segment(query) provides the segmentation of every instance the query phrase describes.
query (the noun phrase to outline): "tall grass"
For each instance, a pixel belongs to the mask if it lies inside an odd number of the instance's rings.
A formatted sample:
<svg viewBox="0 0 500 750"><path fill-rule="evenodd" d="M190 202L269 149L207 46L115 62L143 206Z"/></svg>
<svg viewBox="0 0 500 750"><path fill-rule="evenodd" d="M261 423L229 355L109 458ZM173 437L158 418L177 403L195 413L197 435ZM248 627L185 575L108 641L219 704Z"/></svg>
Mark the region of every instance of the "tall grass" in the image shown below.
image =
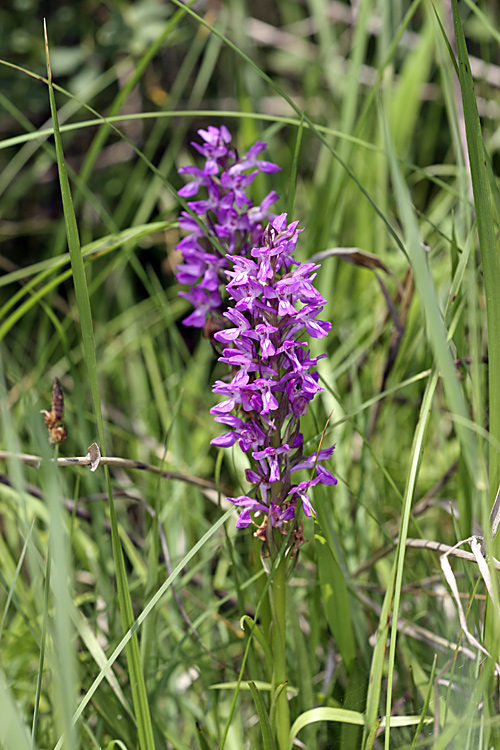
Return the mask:
<svg viewBox="0 0 500 750"><path fill-rule="evenodd" d="M307 540L287 589L287 694L291 722L290 743L313 750L324 748L500 748L494 661L499 661L497 603L490 599L474 561L450 557L470 629L492 658L467 643L435 549L484 532L487 553L494 551L488 515L500 483L498 187L498 11L487 3L361 2L355 6L327 2L184 6L176 1L94 6L83 1L59 8L47 22L52 79L47 73L41 17L2 10L6 49L1 64L0 198L2 211L0 266L0 748L274 748L271 653L267 641L271 615L258 543L249 532L237 532L225 494L240 494L244 464L238 453L213 449L212 383L224 374L205 339L180 324L188 309L174 280L181 184L176 169L197 159L189 143L201 126L226 124L241 153L258 138L269 143L264 156L283 167L277 175L260 175L252 187L255 203L273 188L282 195L278 207L305 226L297 251L302 260L318 256L323 264L317 279L333 329L318 367L324 391L304 422L306 438L316 445L331 414L324 440L337 445L330 466L340 481L336 488L316 488L317 521L306 519ZM55 375L64 388L67 440L54 455L39 411L48 408ZM51 462L50 458L84 456L95 441L104 454L155 466L157 473L124 465L88 467ZM40 467L29 465L22 454L41 456Z"/></svg>

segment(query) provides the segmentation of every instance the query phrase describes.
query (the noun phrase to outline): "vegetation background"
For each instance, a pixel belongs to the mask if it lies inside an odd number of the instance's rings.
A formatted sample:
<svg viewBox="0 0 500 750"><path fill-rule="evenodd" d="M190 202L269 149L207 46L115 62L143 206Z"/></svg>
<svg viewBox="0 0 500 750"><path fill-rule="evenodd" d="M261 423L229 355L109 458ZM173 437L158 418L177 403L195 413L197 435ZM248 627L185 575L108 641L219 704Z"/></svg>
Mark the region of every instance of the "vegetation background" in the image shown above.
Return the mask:
<svg viewBox="0 0 500 750"><path fill-rule="evenodd" d="M315 491L318 520L306 523L306 539L289 587L289 700L298 748L500 748L494 662L467 642L436 551L406 544L406 537L451 545L484 528L498 484L498 385L487 372L500 333L494 324L495 276L500 135L500 8L492 1L459 3L490 172L479 202L473 165L485 165L479 131L469 129L475 110L463 67L459 84L446 38L456 54L452 3L403 0L200 2L185 9L172 0L128 2L14 0L0 10L0 270L0 450L52 456L40 410L49 408L54 376L63 383L67 437L58 456L83 456L95 440L106 454L154 465L174 474L166 476L119 466L93 473L84 467L31 466L1 453L0 496L0 746L6 750L29 748L268 748L274 741L247 685L254 680L267 708L271 665L265 642L250 625L260 601L259 625L267 621L259 547L250 532L237 532L223 492L239 493L244 462L236 451L217 452L208 442L219 432L209 413L213 381L224 374L206 340L180 323L188 309L175 284L179 167L197 161L190 144L201 126L226 124L241 153L259 138L269 143L264 157L283 167L278 175L260 175L251 188L255 204L272 188L282 195L278 207L305 226L297 252L301 260L325 252L317 284L329 303L323 315L334 323L319 370L325 390L303 425L314 446L331 416L324 440L337 445L330 466L339 478L339 486ZM493 656L498 655L498 618L475 563L450 557L471 632ZM43 18L47 27L59 123L87 280L68 253L65 221L71 225L72 208L63 207L47 86ZM88 291L92 325L78 306ZM489 227L490 248L477 244Z"/></svg>

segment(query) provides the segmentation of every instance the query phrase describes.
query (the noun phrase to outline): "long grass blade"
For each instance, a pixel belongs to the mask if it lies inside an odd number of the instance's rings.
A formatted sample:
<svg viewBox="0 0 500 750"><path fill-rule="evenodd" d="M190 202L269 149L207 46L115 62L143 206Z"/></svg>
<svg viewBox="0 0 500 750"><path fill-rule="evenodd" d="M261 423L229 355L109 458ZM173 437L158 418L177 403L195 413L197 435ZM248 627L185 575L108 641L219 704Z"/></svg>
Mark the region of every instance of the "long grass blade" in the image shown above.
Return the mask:
<svg viewBox="0 0 500 750"><path fill-rule="evenodd" d="M462 96L471 176L474 196L477 230L484 277L488 331L489 411L489 432L496 441L500 440L500 277L499 253L497 245L484 145L466 44L456 0L452 0L452 6L458 61L459 79ZM496 444L492 440L489 447L489 488L490 506L493 504L500 482L500 452Z"/></svg>
<svg viewBox="0 0 500 750"><path fill-rule="evenodd" d="M46 47L50 105L53 119L55 144L68 246L70 254L72 271L79 314L83 345L87 364L101 449L105 456L105 440L97 373L97 363L90 304L83 260L80 247L79 234L66 170L61 138L58 128L57 111L50 67L47 36ZM135 633L131 638L127 648L130 684L137 724L139 745L142 750L152 750L155 745L144 676L141 666L138 639ZM116 579L123 629L124 633L131 627L134 619L123 554L120 542L117 521L108 468L105 466L111 525L113 554L116 571Z"/></svg>
<svg viewBox="0 0 500 750"><path fill-rule="evenodd" d="M20 715L12 695L7 686L4 674L0 669L0 705L2 709L2 719L0 722L0 747L7 749L14 748L17 750L31 750L32 748L29 737L29 732Z"/></svg>

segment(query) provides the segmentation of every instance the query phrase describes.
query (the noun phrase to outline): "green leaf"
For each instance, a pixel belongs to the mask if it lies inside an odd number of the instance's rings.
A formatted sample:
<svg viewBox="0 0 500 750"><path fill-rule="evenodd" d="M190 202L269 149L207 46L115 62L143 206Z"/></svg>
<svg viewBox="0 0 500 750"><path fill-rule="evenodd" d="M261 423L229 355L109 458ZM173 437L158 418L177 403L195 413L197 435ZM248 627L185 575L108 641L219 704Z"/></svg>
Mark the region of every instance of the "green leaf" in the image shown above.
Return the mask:
<svg viewBox="0 0 500 750"><path fill-rule="evenodd" d="M336 722L360 726L364 726L364 715L360 712L338 708L320 707L305 712L299 716L292 726L290 732L290 736L289 747L292 748L294 739L302 729L316 722Z"/></svg>
<svg viewBox="0 0 500 750"><path fill-rule="evenodd" d="M397 559L394 560L390 581L386 591L377 629L377 636L372 658L368 690L366 702L366 710L364 736L362 747L366 750L371 750L380 724L379 711L381 687L384 670L385 657L389 627L389 621L392 602L397 565Z"/></svg>
<svg viewBox="0 0 500 750"><path fill-rule="evenodd" d="M196 721L196 735L200 749L201 750L211 750L207 740L203 729L200 724Z"/></svg>
<svg viewBox="0 0 500 750"><path fill-rule="evenodd" d="M3 672L0 670L0 702L2 719L0 722L0 747L7 749L11 748L17 750L31 750L31 744L27 727L20 716L12 695L7 686Z"/></svg>
<svg viewBox="0 0 500 750"><path fill-rule="evenodd" d="M270 719L260 692L254 682L249 682L248 684L255 704L261 730L262 740L262 745L265 750L276 750L275 740L274 739Z"/></svg>
<svg viewBox="0 0 500 750"><path fill-rule="evenodd" d="M315 535L320 582L325 613L329 627L336 641L348 672L356 656L356 648L350 615L348 591L342 571L331 549L324 538L319 534Z"/></svg>
<svg viewBox="0 0 500 750"><path fill-rule="evenodd" d="M114 737L116 742L123 741L128 748L133 748L136 744L137 729L134 721L129 716L125 715L119 703L107 684L103 683L98 694L93 702L96 712L100 716L104 726L108 728L109 733Z"/></svg>
<svg viewBox="0 0 500 750"><path fill-rule="evenodd" d="M7 615L14 593L14 591L18 577L22 567L27 548L31 538L35 521L33 520L30 527L28 535L26 537L16 568L4 607L2 617L0 623L0 642L1 640L5 622Z"/></svg>
<svg viewBox="0 0 500 750"><path fill-rule="evenodd" d="M437 660L437 656L435 653L428 684L423 707L422 709L420 722L417 726L412 743L412 748L418 748L418 739L424 725L425 716L428 710L434 686L434 678Z"/></svg>
<svg viewBox="0 0 500 750"><path fill-rule="evenodd" d="M366 695L367 685L367 675L366 670L359 658L354 663L350 673L346 690L342 704L344 708L348 710L361 709L363 700ZM341 728L341 735L340 744L341 750L350 750L353 748L361 747L361 728L356 725L343 724Z"/></svg>
<svg viewBox="0 0 500 750"><path fill-rule="evenodd" d="M146 605L138 617L127 630L122 639L108 659L105 666L101 670L81 701L73 717L73 723L76 723L95 694L99 686L118 657L136 635L136 632L172 585L185 567L206 543L234 513L232 507L207 530L201 538L183 558ZM61 750L62 744L61 739L57 744L55 750Z"/></svg>
<svg viewBox="0 0 500 750"><path fill-rule="evenodd" d="M320 707L303 713L294 723L291 729L290 736L290 748L299 731L310 724L317 722L323 721L362 726L364 725L365 719L364 714L356 711L340 708ZM399 716L391 717L391 726L396 727L406 727L420 725L421 716ZM385 727L385 716L380 722L379 726ZM426 725L432 723L433 719L424 719Z"/></svg>
<svg viewBox="0 0 500 750"><path fill-rule="evenodd" d="M244 615L240 620L240 625L243 630L245 625L247 626L250 636L255 638L262 648L264 653L264 659L267 664L272 664L272 652L268 642L259 627L258 627L250 616Z"/></svg>
<svg viewBox="0 0 500 750"><path fill-rule="evenodd" d="M61 138L58 126L57 112L50 65L47 36L46 47L49 98L54 130L54 136L66 232L84 349L89 375L101 451L105 456L105 440L97 371L97 362L90 304L84 265L80 245L79 234L65 162ZM140 750L152 750L155 746L144 677L141 667L139 647L137 634L133 633L126 649L129 671L129 677L137 725ZM116 572L116 580L123 630L125 634L133 624L134 619L123 555L119 537L117 520L111 488L109 472L105 466L105 473L108 491L113 555Z"/></svg>
<svg viewBox="0 0 500 750"><path fill-rule="evenodd" d="M277 709L280 700L282 696L285 701L289 700L288 699L288 682L285 682L278 685L272 697L270 711L270 718L271 726L276 727L278 731L280 727L277 727L276 720ZM278 735L278 744L281 738ZM272 685L271 688L272 691Z"/></svg>

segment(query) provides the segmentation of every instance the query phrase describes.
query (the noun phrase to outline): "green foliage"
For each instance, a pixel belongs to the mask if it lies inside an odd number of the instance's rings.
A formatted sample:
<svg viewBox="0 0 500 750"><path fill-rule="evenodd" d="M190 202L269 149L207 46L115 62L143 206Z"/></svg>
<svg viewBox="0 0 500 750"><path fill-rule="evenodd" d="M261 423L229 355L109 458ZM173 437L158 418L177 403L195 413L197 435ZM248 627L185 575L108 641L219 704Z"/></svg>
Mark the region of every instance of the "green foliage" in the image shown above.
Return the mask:
<svg viewBox="0 0 500 750"><path fill-rule="evenodd" d="M276 750L276 745L274 739L271 722L262 696L258 688L254 682L249 682L249 687L253 697L259 721L261 732L263 750Z"/></svg>
<svg viewBox="0 0 500 750"><path fill-rule="evenodd" d="M328 547L325 539L316 534L316 551L321 592L326 619L340 651L346 671L350 672L356 656L356 651L346 584L340 567L332 551Z"/></svg>
<svg viewBox="0 0 500 750"><path fill-rule="evenodd" d="M452 545L483 525L489 550L488 512L499 482L499 212L498 11L492 3L432 3L364 0L359 3L243 3L239 0L204 7L176 2L55 2L47 21L53 88L46 78L42 21L33 0L16 0L0 11L0 199L2 212L0 269L0 747L19 748L274 748L277 707L287 698L291 721L290 742L302 742L309 750L418 747L500 748L493 663L466 643L434 550L409 545L412 538ZM314 451L326 426L324 445L337 444L330 464L340 484L316 491L317 520L305 519L305 544L286 583L287 637L276 665L268 645L273 618L258 544L250 532L237 532L225 495L241 493L245 457L209 446L218 429L209 414L212 382L225 374L206 340L180 323L188 309L175 284L179 167L197 159L189 144L201 126L227 124L240 152L259 138L269 143L265 157L283 167L278 175L260 175L252 187L256 203L272 188L281 194L278 211L288 210L305 228L297 250L302 261L323 252L318 281L333 328L327 342L313 342L324 390L302 424ZM126 467L54 467L41 415L57 375L64 389L67 438L58 456L83 456L95 440L105 454L155 465L158 474ZM483 603L485 590L473 562L451 558L471 631L499 662L497 605ZM21 454L42 456L41 467L26 464Z"/></svg>

